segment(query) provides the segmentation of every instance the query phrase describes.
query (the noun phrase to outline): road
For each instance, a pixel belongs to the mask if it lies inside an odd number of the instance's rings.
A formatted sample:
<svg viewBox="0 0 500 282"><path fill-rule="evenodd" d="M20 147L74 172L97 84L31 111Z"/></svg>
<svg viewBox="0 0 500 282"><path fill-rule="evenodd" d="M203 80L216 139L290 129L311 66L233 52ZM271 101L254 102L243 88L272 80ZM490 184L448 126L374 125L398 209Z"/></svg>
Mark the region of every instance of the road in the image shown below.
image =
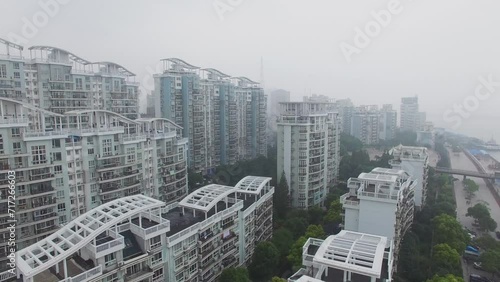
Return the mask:
<svg viewBox="0 0 500 282"><path fill-rule="evenodd" d="M462 183L463 176L455 175L453 176L458 179L454 184L455 190L455 195L457 206L457 217L461 224L471 230L475 230L480 236L480 232L472 226L474 220L470 217L466 217L467 209L477 203L485 203L490 209L491 217L496 220L500 226L500 207L493 197L490 191L482 179L470 177L470 179L475 181L479 186L479 191L475 193L476 196L472 199L471 204L467 204L465 197L466 195ZM458 153L454 153L450 151L449 154L452 168L475 171L478 171L470 159L462 152ZM464 271L465 280L468 281L468 276L472 273L486 276L491 278L491 275L479 270L473 268L471 264L468 265L464 263L462 264ZM489 234L496 238L494 231Z"/></svg>

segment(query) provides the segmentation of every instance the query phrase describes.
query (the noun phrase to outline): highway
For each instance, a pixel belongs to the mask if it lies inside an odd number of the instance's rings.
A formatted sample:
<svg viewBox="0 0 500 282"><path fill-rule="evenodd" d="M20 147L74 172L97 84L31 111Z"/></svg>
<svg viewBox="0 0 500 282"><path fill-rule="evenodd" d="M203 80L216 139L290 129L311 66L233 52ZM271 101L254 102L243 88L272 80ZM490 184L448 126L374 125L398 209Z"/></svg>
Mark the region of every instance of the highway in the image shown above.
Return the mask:
<svg viewBox="0 0 500 282"><path fill-rule="evenodd" d="M492 218L496 220L497 223L500 227L500 207L492 195L482 178L467 177L476 182L479 186L479 191L474 194L477 195L473 198L471 204L468 205L466 202L464 189L462 183L463 176L457 175L453 176L458 179L454 184L455 190L455 195L457 206L457 217L461 224L471 230L473 230L480 235L480 232L472 226L473 218L465 216L468 208L478 203L484 203L489 207ZM449 152L452 169L461 169L463 170L478 171L470 159L462 152L458 153L454 153L450 150ZM468 277L470 273L479 274L491 278L491 275L479 270L474 269L471 264L468 265L463 262L462 264L464 272L465 281L469 281ZM494 231L489 234L496 238ZM496 230L500 230L499 226Z"/></svg>

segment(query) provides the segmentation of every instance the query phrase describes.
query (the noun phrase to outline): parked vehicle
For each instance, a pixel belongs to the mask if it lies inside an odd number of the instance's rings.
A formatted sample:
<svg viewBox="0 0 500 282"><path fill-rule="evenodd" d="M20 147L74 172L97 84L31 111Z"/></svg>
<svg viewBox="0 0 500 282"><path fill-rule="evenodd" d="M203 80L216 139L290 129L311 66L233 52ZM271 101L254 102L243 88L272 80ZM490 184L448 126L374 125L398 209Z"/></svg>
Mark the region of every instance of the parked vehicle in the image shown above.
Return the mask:
<svg viewBox="0 0 500 282"><path fill-rule="evenodd" d="M477 269L482 270L481 262L474 262L473 265L474 268Z"/></svg>
<svg viewBox="0 0 500 282"><path fill-rule="evenodd" d="M476 248L472 246L467 246L465 252L464 251L464 256L466 259L470 259L474 261L480 260L479 259L480 255L480 251Z"/></svg>
<svg viewBox="0 0 500 282"><path fill-rule="evenodd" d="M500 239L500 231L496 231L495 233L497 238Z"/></svg>
<svg viewBox="0 0 500 282"><path fill-rule="evenodd" d="M472 282L492 282L491 280L483 276L475 274L471 274L469 278L469 281Z"/></svg>

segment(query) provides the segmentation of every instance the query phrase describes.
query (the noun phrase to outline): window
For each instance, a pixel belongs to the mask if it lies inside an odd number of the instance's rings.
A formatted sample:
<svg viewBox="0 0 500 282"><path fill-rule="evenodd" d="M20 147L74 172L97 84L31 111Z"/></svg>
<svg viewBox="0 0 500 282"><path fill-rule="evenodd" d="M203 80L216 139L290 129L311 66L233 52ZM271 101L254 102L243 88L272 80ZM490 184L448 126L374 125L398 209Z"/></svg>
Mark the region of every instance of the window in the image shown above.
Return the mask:
<svg viewBox="0 0 500 282"><path fill-rule="evenodd" d="M92 148L90 149L88 149L88 155L93 155L94 153L94 149Z"/></svg>
<svg viewBox="0 0 500 282"><path fill-rule="evenodd" d="M17 154L21 153L21 143L19 142L13 142L13 150L15 154Z"/></svg>
<svg viewBox="0 0 500 282"><path fill-rule="evenodd" d="M62 159L62 154L59 152L55 152L57 153L52 153L52 160L55 161L61 161Z"/></svg>
<svg viewBox="0 0 500 282"><path fill-rule="evenodd" d="M20 72L14 72L14 78L20 78Z"/></svg>
<svg viewBox="0 0 500 282"><path fill-rule="evenodd" d="M63 215L59 217L59 224L61 225L65 225L67 223L67 219L66 215Z"/></svg>
<svg viewBox="0 0 500 282"><path fill-rule="evenodd" d="M0 78L5 78L7 77L7 73L6 66L7 65L4 64L0 65Z"/></svg>
<svg viewBox="0 0 500 282"><path fill-rule="evenodd" d="M151 249L155 248L161 245L161 237L159 236L157 236L150 239L150 245Z"/></svg>
<svg viewBox="0 0 500 282"><path fill-rule="evenodd" d="M58 165L54 167L55 174L61 174L62 172L62 165Z"/></svg>
<svg viewBox="0 0 500 282"><path fill-rule="evenodd" d="M65 203L60 203L62 204L58 204L58 212L62 212L66 211Z"/></svg>
<svg viewBox="0 0 500 282"><path fill-rule="evenodd" d="M97 191L97 184L91 184L91 191L92 193L96 193Z"/></svg>
<svg viewBox="0 0 500 282"><path fill-rule="evenodd" d="M127 163L134 163L135 161L135 148L127 148Z"/></svg>
<svg viewBox="0 0 500 282"><path fill-rule="evenodd" d="M60 142L61 144L60 139L53 139L52 142L52 148L59 148L61 147Z"/></svg>
<svg viewBox="0 0 500 282"><path fill-rule="evenodd" d="M112 253L105 256L105 266L107 267L114 263L116 259L114 253Z"/></svg>
<svg viewBox="0 0 500 282"><path fill-rule="evenodd" d="M64 183L63 178L56 178L56 187L60 187L64 185Z"/></svg>
<svg viewBox="0 0 500 282"><path fill-rule="evenodd" d="M21 86L21 82L19 81L15 81L14 84L16 88L20 88ZM28 82L27 85L29 85Z"/></svg>
<svg viewBox="0 0 500 282"><path fill-rule="evenodd" d="M18 63L14 63L13 66L14 69L20 69L20 64Z"/></svg>
<svg viewBox="0 0 500 282"><path fill-rule="evenodd" d="M76 78L75 81L75 86L77 90L82 90L83 88L82 78Z"/></svg>
<svg viewBox="0 0 500 282"><path fill-rule="evenodd" d="M89 161L88 164L89 168L91 168L95 167L95 161L93 160Z"/></svg>
<svg viewBox="0 0 500 282"><path fill-rule="evenodd" d="M104 139L103 141L102 139L103 155L104 156L108 156L112 155L111 140L112 139Z"/></svg>
<svg viewBox="0 0 500 282"><path fill-rule="evenodd" d="M20 137L20 128L13 128L11 129L12 135L12 137Z"/></svg>
<svg viewBox="0 0 500 282"><path fill-rule="evenodd" d="M57 198L62 199L60 198L64 198L64 193L65 195L64 190L60 190L62 191L57 191Z"/></svg>
<svg viewBox="0 0 500 282"><path fill-rule="evenodd" d="M43 145L39 146L31 146L32 162L32 164L36 165L37 164L43 164L47 163L46 157L46 153L45 146Z"/></svg>

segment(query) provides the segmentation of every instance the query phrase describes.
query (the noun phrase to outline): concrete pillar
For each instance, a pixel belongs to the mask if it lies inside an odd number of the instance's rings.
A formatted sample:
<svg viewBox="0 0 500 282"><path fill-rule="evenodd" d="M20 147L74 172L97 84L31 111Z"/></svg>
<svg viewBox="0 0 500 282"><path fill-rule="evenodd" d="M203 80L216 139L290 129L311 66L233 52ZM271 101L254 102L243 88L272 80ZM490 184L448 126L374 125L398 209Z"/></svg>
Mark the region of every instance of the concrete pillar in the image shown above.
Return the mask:
<svg viewBox="0 0 500 282"><path fill-rule="evenodd" d="M68 276L67 266L66 259L63 260L64 272L64 278L66 279Z"/></svg>

